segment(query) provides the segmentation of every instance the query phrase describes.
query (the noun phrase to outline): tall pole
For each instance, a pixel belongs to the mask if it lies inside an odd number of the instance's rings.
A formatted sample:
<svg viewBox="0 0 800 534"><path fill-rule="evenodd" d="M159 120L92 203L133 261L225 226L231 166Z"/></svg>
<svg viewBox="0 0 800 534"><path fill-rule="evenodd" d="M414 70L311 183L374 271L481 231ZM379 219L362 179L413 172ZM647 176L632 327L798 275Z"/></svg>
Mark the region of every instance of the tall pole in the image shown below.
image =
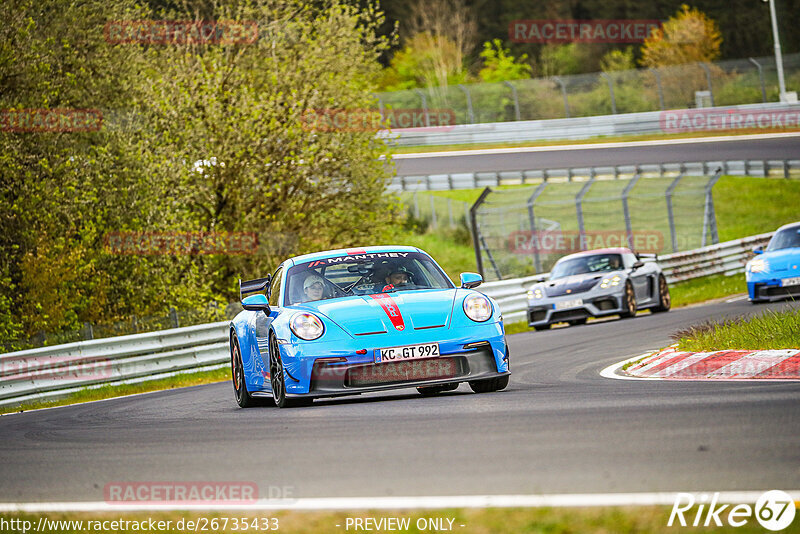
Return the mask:
<svg viewBox="0 0 800 534"><path fill-rule="evenodd" d="M786 95L786 91L783 68L781 48L779 38L776 13L774 0L768 0L769 3L772 29L774 42L775 58L779 85L780 101L783 102L787 101Z"/></svg>

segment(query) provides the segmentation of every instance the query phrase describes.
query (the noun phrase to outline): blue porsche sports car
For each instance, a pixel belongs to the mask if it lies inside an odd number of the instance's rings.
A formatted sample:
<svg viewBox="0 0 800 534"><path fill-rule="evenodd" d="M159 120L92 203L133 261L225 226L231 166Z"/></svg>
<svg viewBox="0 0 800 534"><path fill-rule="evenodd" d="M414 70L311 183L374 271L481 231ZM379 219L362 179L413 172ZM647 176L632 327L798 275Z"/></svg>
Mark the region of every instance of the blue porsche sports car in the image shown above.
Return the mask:
<svg viewBox="0 0 800 534"><path fill-rule="evenodd" d="M269 277L240 283L243 310L229 323L232 376L237 403L244 408L258 403L259 397L272 398L278 407L311 403L312 399L415 386L422 395L431 395L455 389L466 381L475 393L502 390L509 383L509 359L501 313L493 300L473 289L483 282L480 274L461 273L461 286L457 288L429 255L415 247L381 247L320 252L288 259Z"/></svg>
<svg viewBox="0 0 800 534"><path fill-rule="evenodd" d="M761 246L753 250L758 256L750 260L746 266L746 281L750 301L754 303L771 301L789 297L800 296L800 222L784 225L775 232L765 251Z"/></svg>

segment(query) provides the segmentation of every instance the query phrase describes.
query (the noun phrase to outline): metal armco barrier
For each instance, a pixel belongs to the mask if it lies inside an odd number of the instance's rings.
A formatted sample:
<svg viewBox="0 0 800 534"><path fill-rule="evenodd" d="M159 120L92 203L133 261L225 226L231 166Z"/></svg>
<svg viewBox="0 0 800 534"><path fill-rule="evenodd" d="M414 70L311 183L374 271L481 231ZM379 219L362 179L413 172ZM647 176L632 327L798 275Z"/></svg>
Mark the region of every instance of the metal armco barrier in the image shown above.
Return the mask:
<svg viewBox="0 0 800 534"><path fill-rule="evenodd" d="M571 118L471 124L442 127L397 129L381 132L377 135L400 147L524 142L546 140L578 140L601 136L613 136L675 132L665 122L668 113L716 112L721 116L730 112L748 113L787 111L800 111L800 104L776 103L765 103L686 110L670 110ZM701 128L688 126L685 132L700 131ZM708 131L722 128L718 125L701 130ZM800 127L796 121L789 127ZM755 123L754 127L764 127Z"/></svg>
<svg viewBox="0 0 800 534"><path fill-rule="evenodd" d="M112 338L86 341L9 353L0 355L0 406L15 405L25 401L58 398L87 386L146 378L154 379L187 370L226 365L229 360L228 321ZM670 283L713 274L734 274L742 272L753 247L766 244L773 234L767 233L684 252L662 256L658 259ZM482 284L480 291L496 300L507 323L524 320L527 307L526 292L531 285L548 275L544 274Z"/></svg>
<svg viewBox="0 0 800 534"><path fill-rule="evenodd" d="M800 159L788 160L735 160L632 165L510 171L394 176L388 188L392 191L426 191L468 189L509 185L532 184L550 181L582 181L592 179L629 179L636 175L664 176L683 174L705 175L719 167L724 175L789 178L795 175L800 176Z"/></svg>

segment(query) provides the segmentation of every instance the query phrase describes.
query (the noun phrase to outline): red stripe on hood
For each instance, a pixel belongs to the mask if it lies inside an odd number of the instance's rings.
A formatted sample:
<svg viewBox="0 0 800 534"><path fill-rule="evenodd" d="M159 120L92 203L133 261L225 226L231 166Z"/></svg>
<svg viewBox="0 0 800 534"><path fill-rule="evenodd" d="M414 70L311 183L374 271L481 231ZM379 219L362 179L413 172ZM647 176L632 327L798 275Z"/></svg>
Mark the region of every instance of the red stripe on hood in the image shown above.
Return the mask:
<svg viewBox="0 0 800 534"><path fill-rule="evenodd" d="M389 318L392 324L398 331L402 331L405 329L404 320L397 304L391 296L385 293L375 294L369 296L377 301Z"/></svg>

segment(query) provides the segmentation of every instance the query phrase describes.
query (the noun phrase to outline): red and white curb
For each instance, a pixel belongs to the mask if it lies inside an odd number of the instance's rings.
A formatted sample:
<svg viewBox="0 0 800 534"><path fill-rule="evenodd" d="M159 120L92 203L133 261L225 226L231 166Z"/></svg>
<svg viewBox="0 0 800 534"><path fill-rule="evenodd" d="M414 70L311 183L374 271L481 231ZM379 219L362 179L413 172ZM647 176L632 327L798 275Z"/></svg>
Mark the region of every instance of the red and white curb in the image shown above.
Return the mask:
<svg viewBox="0 0 800 534"><path fill-rule="evenodd" d="M600 375L609 378L693 380L800 380L800 349L758 351L728 350L708 352L689 352L679 351L673 346L629 359L604 369ZM623 370L625 365L632 362L636 363Z"/></svg>

